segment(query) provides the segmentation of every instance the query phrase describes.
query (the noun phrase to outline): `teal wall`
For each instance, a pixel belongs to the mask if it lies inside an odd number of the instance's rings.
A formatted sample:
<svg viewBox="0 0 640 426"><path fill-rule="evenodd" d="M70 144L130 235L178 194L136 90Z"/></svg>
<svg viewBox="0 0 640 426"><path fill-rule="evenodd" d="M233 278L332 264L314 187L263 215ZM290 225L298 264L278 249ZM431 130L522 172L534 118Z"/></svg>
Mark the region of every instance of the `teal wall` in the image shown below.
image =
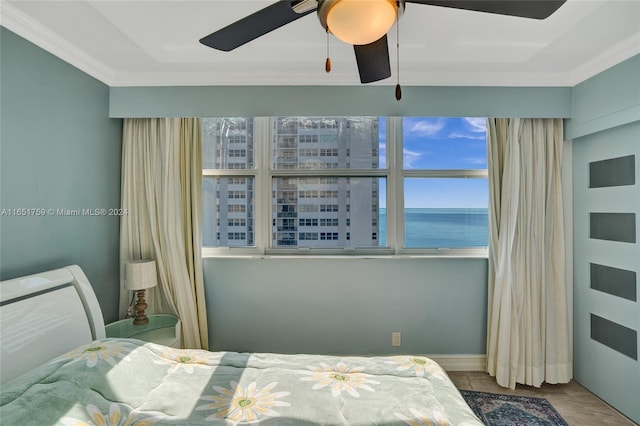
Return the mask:
<svg viewBox="0 0 640 426"><path fill-rule="evenodd" d="M266 86L180 87L112 87L110 93L110 113L112 117L195 116L216 116L245 115L262 116L285 115L359 115L416 116L545 117L565 118L571 116L571 87L440 87L412 86L403 88L403 99L399 102L395 100L392 86Z"/></svg>
<svg viewBox="0 0 640 426"><path fill-rule="evenodd" d="M0 35L1 68L0 201L0 209L32 208L55 209L110 208L120 205L121 120L108 118L108 87L2 27ZM93 286L107 322L116 319L118 298L118 265L119 217L58 217L53 215L21 217L8 215L0 216L0 279L4 280L72 264L80 264Z"/></svg>
<svg viewBox="0 0 640 426"><path fill-rule="evenodd" d="M267 257L263 258L204 258L204 268L210 339L214 350L222 350L299 353L360 354L485 354L487 290L487 259L461 258L309 258ZM402 332L402 347L391 347L391 332Z"/></svg>
<svg viewBox="0 0 640 426"><path fill-rule="evenodd" d="M640 333L640 301L634 301L591 289L590 263L631 271L636 273L636 293L640 294L638 280L640 270L640 56L636 56L574 87L574 117L567 122L566 130L573 138L573 197L574 209L573 220L574 242L574 376L577 381L640 424L640 362L613 349L591 338L591 313ZM589 238L589 212L636 213L636 243L610 241ZM635 185L600 188L589 188L589 162L635 155Z"/></svg>
<svg viewBox="0 0 640 426"><path fill-rule="evenodd" d="M640 121L640 54L629 59L575 86L572 91L572 110L571 119L566 121L565 130L565 139L573 139L626 124Z"/></svg>

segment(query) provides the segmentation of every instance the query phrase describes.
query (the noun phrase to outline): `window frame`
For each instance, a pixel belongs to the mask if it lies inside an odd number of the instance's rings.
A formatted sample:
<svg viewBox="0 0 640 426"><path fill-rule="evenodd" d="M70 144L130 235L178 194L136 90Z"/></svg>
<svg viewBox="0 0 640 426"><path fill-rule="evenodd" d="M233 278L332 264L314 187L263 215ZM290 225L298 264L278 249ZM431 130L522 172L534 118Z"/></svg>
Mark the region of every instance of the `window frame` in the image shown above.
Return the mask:
<svg viewBox="0 0 640 426"><path fill-rule="evenodd" d="M451 248L404 248L404 178L481 178L488 179L488 169L403 169L403 116L385 116L386 124L386 155L385 168L357 169L327 169L313 170L301 168L295 169L273 168L273 124L277 117L273 116L253 117L254 169L202 169L202 178L231 177L254 178L254 238L255 246L237 247L202 247L202 257L238 256L305 255L332 256L341 255L376 256L431 256L476 257L487 258L489 247ZM315 248L299 247L293 248L271 247L273 218L272 199L272 179L285 177L294 178L347 177L362 178L382 178L386 180L386 247L347 248ZM317 230L319 238L321 230Z"/></svg>

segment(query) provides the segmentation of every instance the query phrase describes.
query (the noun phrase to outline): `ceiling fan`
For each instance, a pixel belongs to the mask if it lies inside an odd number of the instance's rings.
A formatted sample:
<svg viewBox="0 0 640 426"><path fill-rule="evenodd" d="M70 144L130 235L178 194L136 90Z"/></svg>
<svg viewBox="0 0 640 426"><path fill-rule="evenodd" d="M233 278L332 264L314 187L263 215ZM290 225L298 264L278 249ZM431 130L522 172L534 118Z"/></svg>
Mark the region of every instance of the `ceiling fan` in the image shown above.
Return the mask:
<svg viewBox="0 0 640 426"><path fill-rule="evenodd" d="M387 38L387 33L404 11L405 3L412 3L453 8L534 19L545 19L556 11L567 0L398 0L281 0L227 26L201 39L202 44L221 51L230 51L276 29L316 11L323 28L345 42L353 45L360 76L361 83L368 83L391 77Z"/></svg>

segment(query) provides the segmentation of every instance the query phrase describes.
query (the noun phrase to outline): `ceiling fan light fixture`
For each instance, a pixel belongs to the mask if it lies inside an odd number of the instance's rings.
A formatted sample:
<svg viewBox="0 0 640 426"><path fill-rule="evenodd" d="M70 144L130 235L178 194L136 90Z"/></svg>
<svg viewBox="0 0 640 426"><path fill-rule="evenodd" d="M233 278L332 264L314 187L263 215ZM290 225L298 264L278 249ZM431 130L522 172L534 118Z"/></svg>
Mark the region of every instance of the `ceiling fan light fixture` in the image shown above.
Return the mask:
<svg viewBox="0 0 640 426"><path fill-rule="evenodd" d="M353 45L365 45L375 42L386 34L396 21L398 11L397 2L392 0L327 0L319 2L318 13L321 23L326 28L340 40Z"/></svg>

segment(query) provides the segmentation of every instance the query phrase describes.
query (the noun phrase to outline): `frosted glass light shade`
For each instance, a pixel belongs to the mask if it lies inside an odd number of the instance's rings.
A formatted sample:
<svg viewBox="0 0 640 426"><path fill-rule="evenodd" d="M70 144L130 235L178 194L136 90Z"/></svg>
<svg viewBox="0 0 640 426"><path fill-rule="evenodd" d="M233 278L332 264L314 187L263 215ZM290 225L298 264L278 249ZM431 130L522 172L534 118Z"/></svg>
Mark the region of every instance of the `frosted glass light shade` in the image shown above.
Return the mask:
<svg viewBox="0 0 640 426"><path fill-rule="evenodd" d="M396 21L397 8L395 1L385 0L339 0L332 3L327 13L326 21L329 31L342 41L354 45L365 45L376 41L386 34Z"/></svg>
<svg viewBox="0 0 640 426"><path fill-rule="evenodd" d="M156 264L155 260L135 260L133 261L127 261L125 265L125 288L129 290L141 290L157 286L157 279Z"/></svg>

